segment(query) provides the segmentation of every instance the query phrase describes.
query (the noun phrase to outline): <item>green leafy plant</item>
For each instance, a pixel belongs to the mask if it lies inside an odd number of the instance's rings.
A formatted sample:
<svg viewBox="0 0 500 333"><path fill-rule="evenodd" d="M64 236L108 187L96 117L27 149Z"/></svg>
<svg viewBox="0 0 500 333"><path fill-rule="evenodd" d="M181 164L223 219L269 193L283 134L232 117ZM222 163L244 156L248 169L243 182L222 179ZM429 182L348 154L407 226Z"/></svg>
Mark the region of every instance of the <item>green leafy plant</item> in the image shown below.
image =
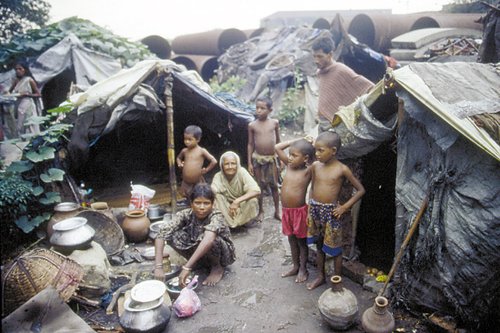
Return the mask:
<svg viewBox="0 0 500 333"><path fill-rule="evenodd" d="M209 80L209 84L213 92L213 93L226 92L230 93L235 94L246 84L246 80L237 76L230 76L229 79L222 83L219 83L217 78L218 77L214 76Z"/></svg>
<svg viewBox="0 0 500 333"><path fill-rule="evenodd" d="M278 114L280 125L286 125L295 122L299 116L305 112L305 108L301 103L300 97L303 89L301 84L303 80L303 75L299 70L295 70L293 83L286 91Z"/></svg>
<svg viewBox="0 0 500 333"><path fill-rule="evenodd" d="M83 43L87 47L91 49L111 56L120 60L124 67L131 67L141 60L155 57L143 43L132 42L127 39L114 34L108 30L97 25L88 20L81 19L76 17L70 17L59 22L51 24L41 29L37 29L31 30L24 34L16 35L8 44L0 45L0 62L3 66L0 71L9 69L18 58L36 57L60 41L65 37L71 33L75 34Z"/></svg>
<svg viewBox="0 0 500 333"><path fill-rule="evenodd" d="M21 159L13 162L0 173L0 215L3 221L9 221L17 226L25 233L31 232L39 225L45 221L49 220L52 214L53 205L61 201L61 193L54 191L55 183L64 181L65 171L55 166L57 158L57 150L68 141L66 134L73 125L52 122L59 114L52 109L51 116L41 117L31 117L27 123L38 124L47 127L40 134L27 136L32 140L24 147ZM8 140L15 144L19 139Z"/></svg>

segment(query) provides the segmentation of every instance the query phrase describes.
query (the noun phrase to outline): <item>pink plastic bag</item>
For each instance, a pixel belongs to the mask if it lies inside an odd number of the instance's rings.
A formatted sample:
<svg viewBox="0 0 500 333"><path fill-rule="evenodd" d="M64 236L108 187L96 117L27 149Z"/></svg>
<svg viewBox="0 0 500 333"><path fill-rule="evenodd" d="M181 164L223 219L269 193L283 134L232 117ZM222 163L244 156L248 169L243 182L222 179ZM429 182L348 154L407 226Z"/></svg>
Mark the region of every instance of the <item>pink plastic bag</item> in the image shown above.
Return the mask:
<svg viewBox="0 0 500 333"><path fill-rule="evenodd" d="M186 287L182 289L179 296L174 303L173 306L174 311L177 317L189 317L193 315L201 309L201 302L198 296L192 288L198 281L198 276L196 275L192 280Z"/></svg>

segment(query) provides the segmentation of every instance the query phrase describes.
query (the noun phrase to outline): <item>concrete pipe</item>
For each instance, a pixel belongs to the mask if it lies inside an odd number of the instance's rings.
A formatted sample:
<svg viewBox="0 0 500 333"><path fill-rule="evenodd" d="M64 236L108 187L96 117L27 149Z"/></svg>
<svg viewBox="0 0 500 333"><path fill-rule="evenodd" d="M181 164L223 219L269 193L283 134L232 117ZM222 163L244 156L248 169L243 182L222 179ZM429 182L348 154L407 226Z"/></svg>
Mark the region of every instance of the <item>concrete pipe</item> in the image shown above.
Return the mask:
<svg viewBox="0 0 500 333"><path fill-rule="evenodd" d="M217 69L218 65L217 57L213 56L195 55L185 55L176 55L172 60L177 63L186 66L187 69L191 70L195 70L199 73L203 80L207 82L214 76Z"/></svg>
<svg viewBox="0 0 500 333"><path fill-rule="evenodd" d="M367 45L377 51L386 52L390 46L391 39L406 32L410 31L412 24L417 18L417 14L408 14L390 15L373 13L375 14L359 14L354 17L349 24L348 29L348 33L354 36L361 42Z"/></svg>
<svg viewBox="0 0 500 333"><path fill-rule="evenodd" d="M220 29L199 33L179 36L174 39L172 43L172 49L177 54L209 55L213 55L217 56L223 53L232 45L243 42L248 38L243 31L236 29L226 29L224 30Z"/></svg>
<svg viewBox="0 0 500 333"><path fill-rule="evenodd" d="M256 37L262 35L265 30L264 28L260 28L256 29L252 29L244 30L243 31L247 37L247 39L252 39L250 38Z"/></svg>
<svg viewBox="0 0 500 333"><path fill-rule="evenodd" d="M312 26L313 29L325 29L329 30L330 28L330 22L325 18L319 18L315 20Z"/></svg>
<svg viewBox="0 0 500 333"><path fill-rule="evenodd" d="M481 23L474 22L480 19L481 14L454 13L420 13L419 17L414 21L411 27L411 31L419 29L428 28L464 28L478 30L482 30L483 27Z"/></svg>
<svg viewBox="0 0 500 333"><path fill-rule="evenodd" d="M169 42L164 38L160 36L156 35L152 35L142 38L141 43L147 46L150 51L155 54L161 59L170 59L172 50Z"/></svg>

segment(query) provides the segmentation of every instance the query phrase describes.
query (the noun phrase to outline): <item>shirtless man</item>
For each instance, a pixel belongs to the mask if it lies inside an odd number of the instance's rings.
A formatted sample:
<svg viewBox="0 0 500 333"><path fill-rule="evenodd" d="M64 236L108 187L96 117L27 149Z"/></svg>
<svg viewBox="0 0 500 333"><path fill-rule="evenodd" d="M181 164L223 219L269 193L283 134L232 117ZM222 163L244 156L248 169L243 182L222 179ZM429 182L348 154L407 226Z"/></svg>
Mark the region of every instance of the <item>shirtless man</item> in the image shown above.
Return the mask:
<svg viewBox="0 0 500 333"><path fill-rule="evenodd" d="M201 147L198 145L201 139L202 131L200 127L194 125L190 125L184 129L184 143L186 147L182 149L176 159L178 167L182 169L182 182L180 190L182 195L186 198L189 198L193 187L198 183L204 183L205 181L203 176L214 168L217 164L217 160L206 149ZM205 159L209 162L208 166L204 167Z"/></svg>
<svg viewBox="0 0 500 333"><path fill-rule="evenodd" d="M318 135L314 144L316 160L311 167L312 178L311 195L309 205L308 234L307 244L316 244L317 250L316 260L318 272L317 277L306 287L311 290L325 283L325 253L334 257L335 275L341 275L342 261L342 226L340 218L364 195L365 190L362 184L353 174L349 167L337 160L336 154L341 145L340 136L334 132L327 131ZM342 204L338 202L338 197L345 179L349 181L357 191L348 201Z"/></svg>
<svg viewBox="0 0 500 333"><path fill-rule="evenodd" d="M279 209L278 172L274 148L276 144L280 142L279 127L278 120L269 118L269 115L272 111L272 100L267 97L261 97L256 100L256 120L252 121L248 126L248 169L251 175L255 177L262 191L266 186L270 187L274 203L275 212L274 217L279 220L281 220ZM262 221L263 217L263 191L259 197L259 212L257 220Z"/></svg>

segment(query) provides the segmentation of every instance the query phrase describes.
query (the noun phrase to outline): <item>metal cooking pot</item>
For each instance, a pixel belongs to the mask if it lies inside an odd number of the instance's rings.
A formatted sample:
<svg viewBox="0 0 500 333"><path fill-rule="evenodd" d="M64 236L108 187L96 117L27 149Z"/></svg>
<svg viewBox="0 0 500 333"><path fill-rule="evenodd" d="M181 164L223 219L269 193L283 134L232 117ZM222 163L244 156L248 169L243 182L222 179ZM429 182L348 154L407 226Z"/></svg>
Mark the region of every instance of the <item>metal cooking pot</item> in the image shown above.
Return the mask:
<svg viewBox="0 0 500 333"><path fill-rule="evenodd" d="M56 247L68 250L80 249L88 247L95 234L95 230L87 224L87 219L82 217L72 217L61 221L53 225L53 233L49 240L52 245Z"/></svg>
<svg viewBox="0 0 500 333"><path fill-rule="evenodd" d="M135 301L130 298L125 299L124 306L125 309L119 320L121 327L128 333L159 333L164 331L171 317L171 312L168 306L164 302L164 298L162 297L156 301L152 302L149 302L145 305Z"/></svg>

